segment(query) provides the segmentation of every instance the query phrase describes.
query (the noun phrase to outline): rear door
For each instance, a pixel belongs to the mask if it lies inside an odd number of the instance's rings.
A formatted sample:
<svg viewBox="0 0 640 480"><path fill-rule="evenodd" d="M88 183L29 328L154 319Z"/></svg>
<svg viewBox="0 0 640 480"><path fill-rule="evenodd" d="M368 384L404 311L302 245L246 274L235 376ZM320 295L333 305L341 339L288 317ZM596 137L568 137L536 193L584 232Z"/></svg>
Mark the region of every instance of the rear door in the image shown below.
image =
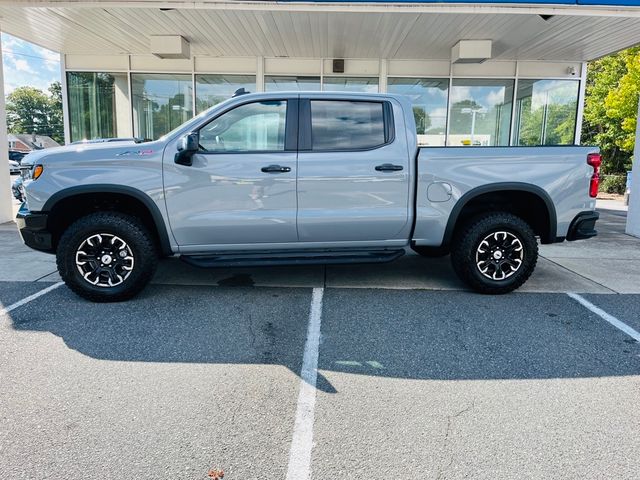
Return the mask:
<svg viewBox="0 0 640 480"><path fill-rule="evenodd" d="M298 97L252 101L242 104L220 114L199 129L200 150L192 156L192 166L177 165L173 161L174 151L170 151L165 162L165 180L166 202L173 234L184 251L201 251L203 247L229 244L255 246L267 244L297 242L296 215L297 111Z"/></svg>
<svg viewBox="0 0 640 480"><path fill-rule="evenodd" d="M312 96L300 99L300 128L298 162L298 234L300 242L356 242L407 239L409 224L409 178L410 172L406 139L396 137L396 129L404 135L404 123L399 109L394 113L393 103L386 100L354 100L347 97L331 99Z"/></svg>

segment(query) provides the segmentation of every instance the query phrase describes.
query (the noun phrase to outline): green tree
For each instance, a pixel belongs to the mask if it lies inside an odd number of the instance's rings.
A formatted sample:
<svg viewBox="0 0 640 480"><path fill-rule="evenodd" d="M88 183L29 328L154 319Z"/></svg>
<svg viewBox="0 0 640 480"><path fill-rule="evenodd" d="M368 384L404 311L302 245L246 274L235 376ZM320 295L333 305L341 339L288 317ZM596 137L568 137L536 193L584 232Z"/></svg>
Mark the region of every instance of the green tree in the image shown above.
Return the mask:
<svg viewBox="0 0 640 480"><path fill-rule="evenodd" d="M635 130L638 101L638 91L640 87L640 47L635 47L590 63L588 70L582 139L582 143L599 145L603 156L603 169L605 173L622 173L630 168L635 138Z"/></svg>
<svg viewBox="0 0 640 480"><path fill-rule="evenodd" d="M531 97L526 97L522 102L519 136L518 139L519 145L564 145L573 144L574 138L576 103L575 101L562 104L554 103L544 105L534 109L531 108Z"/></svg>
<svg viewBox="0 0 640 480"><path fill-rule="evenodd" d="M425 134L431 126L431 120L429 115L423 107L413 107L413 112L416 125L416 129L418 134Z"/></svg>
<svg viewBox="0 0 640 480"><path fill-rule="evenodd" d="M62 100L62 94L60 82L54 82L49 88L50 97L37 88L26 86L17 88L7 96L7 123L9 132L16 133L46 135L61 143L63 142Z"/></svg>
<svg viewBox="0 0 640 480"><path fill-rule="evenodd" d="M484 127L485 119L487 116L487 112L483 110L483 106L473 100L466 99L454 103L451 108L452 114L450 120L450 132L454 134L464 134L470 132L473 113L462 113L464 109L483 111L485 113L476 113L476 131L483 131L481 125Z"/></svg>
<svg viewBox="0 0 640 480"><path fill-rule="evenodd" d="M625 56L626 72L619 81L617 89L610 91L605 99L606 116L620 124L620 137L616 139L616 144L621 150L630 154L633 152L637 119L638 102L640 90L640 49L635 48Z"/></svg>
<svg viewBox="0 0 640 480"><path fill-rule="evenodd" d="M41 90L28 86L17 88L7 96L7 103L6 107L8 128L11 133L42 133L47 126L48 120L49 99Z"/></svg>
<svg viewBox="0 0 640 480"><path fill-rule="evenodd" d="M61 82L57 81L50 85L48 89L50 94L48 109L48 119L50 131L49 136L59 143L64 144L64 128L63 117L62 94Z"/></svg>

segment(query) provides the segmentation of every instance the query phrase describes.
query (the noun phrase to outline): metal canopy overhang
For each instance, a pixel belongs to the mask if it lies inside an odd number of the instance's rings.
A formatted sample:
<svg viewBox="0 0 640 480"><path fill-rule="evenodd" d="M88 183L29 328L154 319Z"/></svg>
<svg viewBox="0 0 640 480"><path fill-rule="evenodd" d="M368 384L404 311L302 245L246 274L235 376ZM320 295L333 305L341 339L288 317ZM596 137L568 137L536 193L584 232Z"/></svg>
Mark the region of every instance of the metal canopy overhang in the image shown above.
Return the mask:
<svg viewBox="0 0 640 480"><path fill-rule="evenodd" d="M150 54L150 35L182 35L190 41L192 54L201 56L334 57L356 58L449 59L452 46L460 39L493 39L495 60L588 61L640 42L640 7L611 6L563 5L536 5L519 3L429 3L295 2L147 1L112 2L108 1L53 1L0 2L0 30L61 53L97 55L120 54ZM633 3L625 0L615 0L620 3ZM584 4L595 0L578 0Z"/></svg>

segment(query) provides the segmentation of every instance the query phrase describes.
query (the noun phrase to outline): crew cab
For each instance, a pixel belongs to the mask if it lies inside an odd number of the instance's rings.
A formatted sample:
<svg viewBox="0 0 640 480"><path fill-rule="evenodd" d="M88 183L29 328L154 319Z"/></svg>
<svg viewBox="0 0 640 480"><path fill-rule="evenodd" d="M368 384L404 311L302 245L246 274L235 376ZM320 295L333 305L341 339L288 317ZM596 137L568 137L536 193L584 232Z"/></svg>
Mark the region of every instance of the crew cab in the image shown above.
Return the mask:
<svg viewBox="0 0 640 480"><path fill-rule="evenodd" d="M151 280L160 257L176 255L189 264L204 267L297 264L336 264L392 261L411 249L423 256L450 255L454 270L465 283L478 292L493 294L507 293L521 286L535 270L539 244L589 238L596 234L595 199L598 187L600 156L596 147L418 147L412 105L406 97L384 94L280 92L238 95L206 111L155 141L143 143L132 141L74 145L33 153L30 179L25 181L26 200L16 217L23 240L29 247L56 254L60 276L75 293L95 301L115 301L133 297Z"/></svg>

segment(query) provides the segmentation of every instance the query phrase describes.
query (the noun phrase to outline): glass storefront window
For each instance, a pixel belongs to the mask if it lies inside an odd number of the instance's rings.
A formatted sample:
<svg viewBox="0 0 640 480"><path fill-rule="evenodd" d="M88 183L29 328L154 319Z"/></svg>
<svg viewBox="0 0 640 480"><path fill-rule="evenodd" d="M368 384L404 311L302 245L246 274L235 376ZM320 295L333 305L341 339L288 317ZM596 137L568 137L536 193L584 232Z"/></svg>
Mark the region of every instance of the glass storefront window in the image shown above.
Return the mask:
<svg viewBox="0 0 640 480"><path fill-rule="evenodd" d="M320 84L320 77L306 76L265 76L264 79L265 87L265 91L318 91L321 89Z"/></svg>
<svg viewBox="0 0 640 480"><path fill-rule="evenodd" d="M190 74L132 74L131 77L135 133L138 138L155 140L173 129L193 116L192 79Z"/></svg>
<svg viewBox="0 0 640 480"><path fill-rule="evenodd" d="M210 107L230 98L236 90L243 88L248 92L256 92L256 77L253 75L233 75L211 74L199 74L195 76L196 84L196 110L198 114Z"/></svg>
<svg viewBox="0 0 640 480"><path fill-rule="evenodd" d="M71 141L87 140L102 138L127 137L131 136L130 128L128 88L127 73L81 72L67 72L67 82Z"/></svg>
<svg viewBox="0 0 640 480"><path fill-rule="evenodd" d="M323 90L328 91L346 91L353 92L376 93L378 92L378 77L324 77L323 82Z"/></svg>
<svg viewBox="0 0 640 480"><path fill-rule="evenodd" d="M520 79L514 94L514 79L455 79L439 78L388 77L387 92L408 96L412 102L419 146L459 146L463 145L502 146L511 144L525 146L574 144L579 92L579 80ZM193 117L194 87L191 74L152 74L130 73L131 91L128 84L129 74L123 73L68 71L67 76L68 98L71 141L90 139L135 136L147 140L156 139ZM337 91L375 93L379 88L379 77L326 76L321 80L319 76L267 75L264 79L265 91ZM256 75L196 74L195 79L195 104L197 114L229 98L241 87L250 92L256 91ZM512 111L516 113L510 133ZM133 110L133 133L131 129L131 110Z"/></svg>
<svg viewBox="0 0 640 480"><path fill-rule="evenodd" d="M452 146L470 145L477 146L501 146L509 144L509 132L513 100L514 80L500 79L454 79L451 88L451 102L449 136L446 144Z"/></svg>
<svg viewBox="0 0 640 480"><path fill-rule="evenodd" d="M575 135L579 82L574 80L519 80L516 99L516 118L514 130L514 144L527 146L536 145L566 145L575 143Z"/></svg>
<svg viewBox="0 0 640 480"><path fill-rule="evenodd" d="M388 85L387 92L395 94L401 94L407 96L411 99L416 125L418 144L424 146L444 146L446 135L447 109L447 100L449 84L449 79L407 78L388 78Z"/></svg>

